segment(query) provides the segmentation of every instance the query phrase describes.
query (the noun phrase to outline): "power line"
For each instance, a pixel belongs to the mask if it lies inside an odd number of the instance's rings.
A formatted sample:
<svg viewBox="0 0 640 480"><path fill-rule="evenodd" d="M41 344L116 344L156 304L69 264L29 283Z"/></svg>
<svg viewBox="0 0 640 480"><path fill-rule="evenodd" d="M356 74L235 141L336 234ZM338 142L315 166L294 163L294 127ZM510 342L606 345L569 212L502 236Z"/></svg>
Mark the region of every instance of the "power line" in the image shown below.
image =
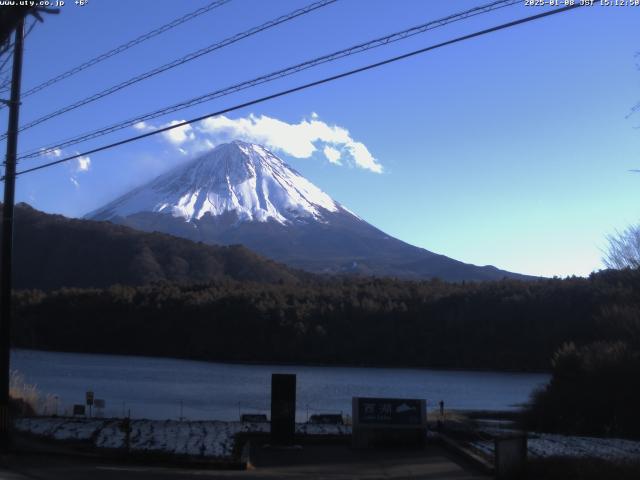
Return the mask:
<svg viewBox="0 0 640 480"><path fill-rule="evenodd" d="M6 57L0 66L0 77L4 77L0 82L0 94L3 94L9 91L10 87L11 79L11 75L10 70L4 71L5 67L9 61L13 56L13 47L11 50L6 52ZM4 105L0 103L0 109L4 107Z"/></svg>
<svg viewBox="0 0 640 480"><path fill-rule="evenodd" d="M33 18L31 25L30 25L25 34L24 37L26 39L32 31L36 25L39 21L37 18Z"/></svg>
<svg viewBox="0 0 640 480"><path fill-rule="evenodd" d="M3 71L8 62L13 56L13 43L10 47L12 51L10 52L7 51L7 58L0 65L0 76L10 73ZM9 75L7 78L0 81L0 94L4 93L9 91L11 80ZM26 31L24 35L23 40L25 40L33 30L36 25L39 21L38 19L34 17L31 24ZM5 106L4 103L0 103L0 110Z"/></svg>
<svg viewBox="0 0 640 480"><path fill-rule="evenodd" d="M0 65L0 76L10 73L3 70L11 58L12 60L14 47L13 43L7 45L0 50L0 55L7 53L6 57ZM11 80L8 76L4 81L0 81L0 93L8 91ZM23 40L27 38L34 28L39 19L33 18L32 22L24 35ZM2 109L5 105L0 102L0 109ZM9 49L11 50L9 53Z"/></svg>
<svg viewBox="0 0 640 480"><path fill-rule="evenodd" d="M5 52L14 47L14 43L9 39L7 39L4 43L0 44L0 55L4 54Z"/></svg>
<svg viewBox="0 0 640 480"><path fill-rule="evenodd" d="M101 62L125 51L143 42L161 34L227 3L232 0L216 0L207 5L187 14L151 31L91 59L52 78L33 87L22 94L23 98L31 95L54 84L72 76Z"/></svg>
<svg viewBox="0 0 640 480"><path fill-rule="evenodd" d="M6 57L0 66L0 76L8 75L9 73L8 71L4 71L4 69L8 62L12 59L13 53L13 51L7 51L6 53ZM4 92L8 90L8 88L6 88L10 83L10 79L8 76L2 83L0 86L0 92Z"/></svg>
<svg viewBox="0 0 640 480"><path fill-rule="evenodd" d="M164 132L204 120L204 119L221 115L293 93L334 81L402 60L446 46L526 23L581 7L581 3L559 8L506 23L459 37L381 61L308 83L253 100L169 126L122 140L61 159L17 172L16 176L25 174L46 168L72 160L136 141Z"/></svg>
<svg viewBox="0 0 640 480"><path fill-rule="evenodd" d="M209 93L142 115L68 139L46 147L33 150L21 155L19 159L33 158L41 156L51 152L106 135L141 122L150 120L167 114L172 113L206 102L285 77L313 67L395 42L458 21L519 3L522 0L500 0L451 15L362 43L319 57L280 70Z"/></svg>
<svg viewBox="0 0 640 480"><path fill-rule="evenodd" d="M243 39L291 20L336 2L338 0L321 0L313 3L243 32L227 38L224 40L190 53L180 58L120 83L39 118L21 126L19 131L25 130L58 116L105 97L137 83L184 64L195 59L219 49L226 47ZM7 138L4 134L0 139Z"/></svg>
<svg viewBox="0 0 640 480"><path fill-rule="evenodd" d="M0 55L2 55L6 53L6 57L0 66L0 70L3 70L4 68L12 57L13 53L13 44L9 44L5 46L0 50Z"/></svg>

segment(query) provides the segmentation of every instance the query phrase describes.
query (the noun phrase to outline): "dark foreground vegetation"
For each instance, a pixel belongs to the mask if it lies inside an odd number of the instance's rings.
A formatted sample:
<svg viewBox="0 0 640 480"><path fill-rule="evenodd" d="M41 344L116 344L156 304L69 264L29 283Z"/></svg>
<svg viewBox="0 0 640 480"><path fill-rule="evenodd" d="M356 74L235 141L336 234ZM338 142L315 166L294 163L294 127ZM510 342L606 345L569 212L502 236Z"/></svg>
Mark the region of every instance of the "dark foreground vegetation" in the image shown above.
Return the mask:
<svg viewBox="0 0 640 480"><path fill-rule="evenodd" d="M546 388L534 394L532 404L526 414L527 427L534 429L553 432L602 436L619 436L640 438L640 416L638 410L640 403L640 353L636 332L630 332L629 342L598 342L579 347L572 343L566 344L553 356L553 373L551 381Z"/></svg>
<svg viewBox="0 0 640 480"><path fill-rule="evenodd" d="M566 342L582 345L598 341L629 342L640 330L640 271L605 271L587 278L553 279L527 283L513 280L479 283L411 282L388 279L359 279L337 278L292 284L266 284L226 281L197 285L161 284L134 287L116 286L104 289L63 289L51 292L22 291L17 294L14 346L58 350L170 356L209 360L343 364L527 370L549 370L551 356Z"/></svg>

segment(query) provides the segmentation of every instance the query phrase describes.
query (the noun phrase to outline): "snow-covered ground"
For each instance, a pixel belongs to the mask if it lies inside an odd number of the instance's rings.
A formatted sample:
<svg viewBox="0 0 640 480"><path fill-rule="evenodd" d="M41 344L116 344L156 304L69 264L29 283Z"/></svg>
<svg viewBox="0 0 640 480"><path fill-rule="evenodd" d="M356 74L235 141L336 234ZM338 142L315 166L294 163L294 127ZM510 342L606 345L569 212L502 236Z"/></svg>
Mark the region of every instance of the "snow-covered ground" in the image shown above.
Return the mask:
<svg viewBox="0 0 640 480"><path fill-rule="evenodd" d="M236 434L243 432L269 432L271 426L267 423L250 423L217 421L131 420L130 451L138 451L157 452L213 458L228 458L232 456ZM17 419L15 425L18 430L53 439L67 441L88 441L100 448L121 449L126 447L126 436L122 428L122 419L85 419L38 417ZM306 435L351 435L350 427L338 425L296 424L296 433Z"/></svg>
<svg viewBox="0 0 640 480"><path fill-rule="evenodd" d="M244 432L269 432L271 426L267 423L248 423L219 421L131 420L130 450L224 459L232 457L236 434ZM126 438L120 419L80 419L57 417L36 417L17 419L15 425L18 430L44 437L64 441L89 441L98 448L121 449L126 448ZM534 457L549 457L554 456L599 458L613 460L640 460L640 441L609 438L599 438L550 434L528 433L528 453ZM351 435L351 427L339 425L324 425L300 423L296 425L296 433L304 435ZM494 455L494 441L488 438L470 443L473 447L489 456ZM487 428L483 432L490 435L504 433L508 430Z"/></svg>
<svg viewBox="0 0 640 480"><path fill-rule="evenodd" d="M533 457L551 457L555 456L570 457L598 458L610 460L640 460L640 441L636 441L611 438L600 438L576 436L567 436L555 434L528 433L528 453ZM481 440L470 443L472 446L490 456L494 456L494 440Z"/></svg>

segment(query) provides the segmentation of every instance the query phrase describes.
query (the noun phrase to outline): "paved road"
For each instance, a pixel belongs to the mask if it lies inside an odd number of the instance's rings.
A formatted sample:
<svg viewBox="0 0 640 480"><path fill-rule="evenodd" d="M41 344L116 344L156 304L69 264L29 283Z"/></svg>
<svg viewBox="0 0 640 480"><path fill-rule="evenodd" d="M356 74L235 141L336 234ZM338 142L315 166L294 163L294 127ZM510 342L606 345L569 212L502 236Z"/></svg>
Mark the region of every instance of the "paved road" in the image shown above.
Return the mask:
<svg viewBox="0 0 640 480"><path fill-rule="evenodd" d="M43 455L18 455L6 459L0 468L0 480L146 480L155 479L170 480L179 479L273 479L277 478L310 480L315 479L337 480L358 478L369 479L441 479L460 480L490 478L475 471L467 465L454 458L446 451L436 446L429 446L425 452L377 451L354 452L346 447L306 447L299 451L279 452L257 451L255 457L256 468L245 471L229 471L213 470L201 467L195 468L132 465L93 459Z"/></svg>

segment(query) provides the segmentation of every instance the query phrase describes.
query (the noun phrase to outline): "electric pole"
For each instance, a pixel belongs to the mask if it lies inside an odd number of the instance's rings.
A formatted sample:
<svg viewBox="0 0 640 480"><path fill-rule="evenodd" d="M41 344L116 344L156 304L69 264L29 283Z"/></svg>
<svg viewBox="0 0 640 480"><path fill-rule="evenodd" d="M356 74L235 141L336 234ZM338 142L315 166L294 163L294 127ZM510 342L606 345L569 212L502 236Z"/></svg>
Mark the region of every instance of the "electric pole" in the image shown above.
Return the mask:
<svg viewBox="0 0 640 480"><path fill-rule="evenodd" d="M9 115L7 143L4 178L4 201L2 215L2 228L0 260L0 451L5 452L9 449L11 424L9 410L10 360L11 332L12 253L14 204L15 200L15 182L20 100L23 48L24 17L21 17L16 26L14 44L11 95L9 102Z"/></svg>

